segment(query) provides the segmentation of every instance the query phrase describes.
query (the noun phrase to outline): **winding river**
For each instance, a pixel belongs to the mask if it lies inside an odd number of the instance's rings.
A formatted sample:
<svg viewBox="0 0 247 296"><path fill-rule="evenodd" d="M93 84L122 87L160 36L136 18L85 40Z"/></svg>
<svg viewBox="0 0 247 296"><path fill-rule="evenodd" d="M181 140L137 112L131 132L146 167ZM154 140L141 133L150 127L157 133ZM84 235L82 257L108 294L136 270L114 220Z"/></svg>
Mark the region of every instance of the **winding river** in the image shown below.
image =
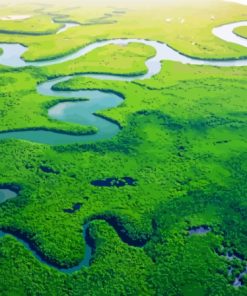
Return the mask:
<svg viewBox="0 0 247 296"><path fill-rule="evenodd" d="M60 23L65 24L55 33L58 34L62 33L73 27L79 26L79 24L75 22L64 22L66 23L54 21L56 23Z"/></svg>
<svg viewBox="0 0 247 296"><path fill-rule="evenodd" d="M39 129L40 130L33 130L4 132L0 133L0 139L15 138L46 144L56 145L76 143L87 143L102 139L109 139L118 133L119 129L118 125L108 120L102 118L93 114L97 111L118 106L122 101L123 97L116 94L99 91L82 90L78 91L57 91L53 90L53 86L61 82L67 81L75 77L89 77L99 79L130 81L141 79L148 79L159 73L161 69L161 62L164 60L177 61L185 64L198 65L207 65L225 67L233 66L237 67L242 66L247 66L247 59L237 60L201 60L186 56L176 51L165 44L160 42L141 39L116 39L95 42L84 47L73 53L66 56L45 61L27 62L21 58L22 54L28 49L21 44L0 44L0 46L4 51L0 58L0 64L13 67L21 67L32 66L39 67L63 63L81 57L94 50L111 44L124 45L131 43L139 43L151 46L156 50L156 55L146 61L147 72L143 75L135 76L127 76L104 74L85 74L60 77L46 82L37 86L37 92L45 96L56 96L66 98L88 98L87 102L67 102L61 103L49 110L49 116L54 119L68 122L94 126L98 129L97 133L90 135L75 135ZM223 40L241 45L247 47L247 40L234 34L233 29L239 26L247 25L247 21L233 24L224 25L213 30L214 34Z"/></svg>
<svg viewBox="0 0 247 296"><path fill-rule="evenodd" d="M48 265L51 267L55 268L60 271L69 274L75 271L80 270L83 266L88 267L90 264L90 262L92 254L92 248L87 242L86 245L83 260L77 265L73 267L69 268L60 268L56 265L48 262L47 261L35 248L28 240L22 237L22 238L16 234L17 235L3 231L0 230L0 239L7 235L8 234L13 235L17 240L23 244L25 248L33 254L35 258L44 264ZM86 242L86 237L89 225L89 223L86 223L83 227L83 237Z"/></svg>
<svg viewBox="0 0 247 296"><path fill-rule="evenodd" d="M21 139L48 144L67 144L77 142L93 142L100 139L109 139L118 133L119 127L114 123L108 120L95 115L94 112L101 110L118 106L124 98L112 92L107 93L100 91L57 91L53 90L53 86L61 82L68 81L76 76L92 77L98 79L106 79L126 81L132 81L138 79L148 79L160 72L161 68L161 62L164 60L177 61L185 64L198 65L207 65L225 67L230 67L247 66L247 59L237 60L202 60L186 56L178 52L161 42L141 39L116 39L114 40L102 40L86 46L71 54L51 60L31 62L27 62L20 57L28 49L20 44L8 44L4 43L0 44L0 48L3 48L3 53L0 57L0 64L12 67L21 67L32 66L39 67L58 64L78 58L98 48L111 44L124 45L135 42L151 46L156 50L156 55L146 61L147 73L139 76L124 76L101 74L86 74L61 77L48 81L37 86L37 92L45 96L57 96L64 98L87 98L87 101L75 102L66 102L60 103L49 109L48 113L51 118L68 122L77 123L84 125L92 125L98 128L98 133L91 135L75 136L56 132L41 130L36 130L9 132L0 133L0 139L12 138ZM237 23L224 25L214 29L212 34L225 41L230 42L247 47L247 40L238 36L232 31L239 26L247 26L247 21L243 21ZM39 255L28 240L19 237L15 236L38 260L63 272L70 273L80 269L84 266L89 266L92 253L92 248L86 241L86 250L84 258L79 265L68 269L62 269L49 263ZM83 236L85 240L88 227L88 223L83 226ZM66 26L56 33L60 33L72 26ZM8 232L0 231L0 237L4 237ZM247 1L237 0L234 2L240 2L247 5ZM11 192L0 192L3 196Z"/></svg>

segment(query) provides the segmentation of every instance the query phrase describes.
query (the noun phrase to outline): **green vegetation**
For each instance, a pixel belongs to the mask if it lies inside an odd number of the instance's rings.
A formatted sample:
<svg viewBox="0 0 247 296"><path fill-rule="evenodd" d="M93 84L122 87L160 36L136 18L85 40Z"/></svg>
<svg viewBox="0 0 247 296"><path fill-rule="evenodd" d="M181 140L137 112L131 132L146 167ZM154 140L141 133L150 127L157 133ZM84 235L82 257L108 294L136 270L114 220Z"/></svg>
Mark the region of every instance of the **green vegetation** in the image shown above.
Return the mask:
<svg viewBox="0 0 247 296"><path fill-rule="evenodd" d="M108 67L112 73L135 74L145 73L146 69L145 64L145 60L154 54L154 50L152 48L138 44L131 44L123 47L114 45L110 45L96 50L89 54L84 59L80 58L70 62L64 63L60 65L47 67L47 71L33 68L11 70L8 68L3 68L0 74L1 78L0 84L2 89L0 91L2 100L0 102L1 117L2 117L0 129L2 131L26 129L46 129L64 131L76 133L90 133L95 132L95 128L91 127L83 127L78 124L69 124L51 119L47 114L48 108L63 100L56 97L51 97L39 95L36 90L37 84L46 81L48 76L67 75L78 72L106 72Z"/></svg>
<svg viewBox="0 0 247 296"><path fill-rule="evenodd" d="M74 89L91 88L119 90L126 98L120 107L103 112L125 127L121 133L111 141L88 145L61 146L56 148L20 141L2 141L1 183L13 182L20 185L22 189L18 198L1 205L1 223L3 228L21 232L31 239L44 255L61 266L73 266L83 258L82 224L99 215L112 215L121 220L131 238L149 237L151 241L142 249L127 246L104 221L93 222L89 229L96 241L95 253L91 267L83 270L72 276L67 276L45 266L36 259L12 237L1 239L3 273L6 295L13 293L10 282L15 279L15 285L24 290L24 294L37 285L44 295L49 295L49 290L80 295L78 291L82 286L86 294L99 294L105 277L104 294L138 293L140 285L150 295L155 291L168 295L189 295L199 293L203 295L214 295L219 292L228 295L246 292L245 286L236 291L230 284L232 279L227 276L227 261L215 251L222 248L234 250L246 258L245 240L244 195L246 180L246 119L244 115L246 86L246 68L220 70L212 67L190 66L166 62L160 75L148 81L126 82L106 81L84 78L78 78L60 86ZM130 176L139 182L136 186L101 188L90 185L91 180L113 177ZM186 228L198 225L210 225L214 231L204 236L188 237ZM78 202L83 203L81 209L72 215L62 211ZM14 269L10 267L11 252L21 253ZM48 273L53 275L48 288L46 282L36 279L35 273L45 279ZM34 81L41 79L32 69L22 71L22 77L33 72ZM44 164L59 173L46 173L39 168ZM31 275L26 266L30 263L36 271ZM25 283L29 282L28 288L16 280L25 277ZM93 283L89 280L89 274L96 276ZM14 113L18 119L18 110L23 112L25 108L20 108ZM130 261L134 272L129 270ZM119 281L124 277L128 283ZM2 76L11 74L3 71ZM28 86L21 83L23 90ZM164 280L165 273L169 277ZM72 286L72 292L67 291Z"/></svg>
<svg viewBox="0 0 247 296"><path fill-rule="evenodd" d="M245 26L241 26L243 27L236 28L234 31L236 34L242 37L246 38L247 36L247 27Z"/></svg>
<svg viewBox="0 0 247 296"><path fill-rule="evenodd" d="M226 68L186 65L164 60L161 72L150 80L137 80L132 82L78 77L56 85L57 90L81 90L86 89L112 91L124 95L123 103L118 107L101 111L97 114L119 123L122 129L115 138L90 144L51 146L13 139L0 141L0 184L15 184L20 190L15 198L0 204L0 229L11 234L0 237L0 291L3 296L18 295L133 295L202 296L210 295L247 296L246 276L240 288L233 287L234 280L244 269L247 263L246 204L247 176L247 103L246 98L247 86L247 67ZM65 54L97 39L120 37L135 37L162 40L188 54L204 57L238 57L246 55L246 49L218 40L210 34L211 28L222 23L243 19L242 8L235 4L208 1L189 8L184 4L158 7L140 10L139 3L123 13L115 12L121 8L102 8L90 14L82 13L81 23L97 19L97 24L77 27L57 35L37 36L5 34L0 35L0 41L20 42L31 47L24 57L31 59L42 59ZM96 50L83 57L62 64L39 68L30 67L17 69L0 66L0 131L27 129L44 129L79 134L96 132L95 128L52 120L47 115L47 109L65 98L40 96L36 90L37 85L53 77L78 73L139 74L146 72L145 60L155 54L152 48L137 43L124 46L110 45ZM60 268L76 267L84 257L86 243L82 233L84 223L89 223L87 242L93 246L91 265L69 274L49 266L48 261ZM127 176L135 181L134 186L93 186L92 181L110 179L123 181ZM204 235L189 235L189 228L203 226L209 226L211 231ZM79 21L80 10L71 6L63 19ZM45 262L41 261L16 238L21 237L30 242ZM43 12L62 15L66 8L54 5ZM114 21L100 23L109 9L114 12ZM227 252L238 255L241 259L227 260ZM75 211L64 211L72 208L77 204L81 206ZM186 23L178 22L178 18L184 16ZM227 274L230 267L234 268L232 274ZM148 22L150 15L158 16ZM19 29L24 30L27 19ZM173 21L164 21L172 15ZM197 45L190 46L194 39ZM26 11L32 12L35 6ZM36 16L28 21L37 20ZM7 29L14 28L12 23Z"/></svg>
<svg viewBox="0 0 247 296"><path fill-rule="evenodd" d="M133 75L144 74L147 70L145 64L145 60L155 55L155 50L151 47L141 44L135 43L131 43L123 46L117 45L110 45L100 48L89 53L86 56L78 58L74 60L57 65L45 67L46 74L52 77L55 76L63 76L78 73L105 73L118 74Z"/></svg>
<svg viewBox="0 0 247 296"><path fill-rule="evenodd" d="M151 3L144 7L142 1L130 1L126 4L129 8L122 11L126 13L116 13L119 9L122 10L123 6L121 2L118 3L108 0L109 3L96 1L96 9L90 1L79 2L74 0L64 6L60 3L54 3L52 7L45 6L46 0L42 8L43 14L48 14L57 15L56 19L61 20L61 16L65 16L62 20L68 20L90 25L75 27L61 34L56 34L45 36L33 36L5 34L0 34L0 42L16 42L21 43L29 47L28 51L24 53L24 58L30 61L42 59L48 59L58 56L63 56L97 40L104 39L109 39L121 37L130 38L143 38L161 41L167 43L172 47L185 54L202 58L211 58L209 59L240 57L246 56L246 48L231 43L227 43L212 35L212 29L222 24L244 20L247 18L243 14L243 7L235 4L227 3L221 0L209 0L205 1L189 0L179 0L174 3L168 1L164 4ZM115 21L106 22L94 21L101 19L107 13L110 19ZM49 24L44 25L52 29L55 25ZM9 31L14 26L9 24ZM34 22L35 18L26 21ZM18 5L14 8L18 11ZM8 9L6 15L10 14Z"/></svg>
<svg viewBox="0 0 247 296"><path fill-rule="evenodd" d="M9 21L1 20L1 17L0 20L0 33L32 35L42 35L56 33L56 31L62 26L59 24L51 22L51 20L50 16L42 15L37 15L37 16L20 21L18 20Z"/></svg>

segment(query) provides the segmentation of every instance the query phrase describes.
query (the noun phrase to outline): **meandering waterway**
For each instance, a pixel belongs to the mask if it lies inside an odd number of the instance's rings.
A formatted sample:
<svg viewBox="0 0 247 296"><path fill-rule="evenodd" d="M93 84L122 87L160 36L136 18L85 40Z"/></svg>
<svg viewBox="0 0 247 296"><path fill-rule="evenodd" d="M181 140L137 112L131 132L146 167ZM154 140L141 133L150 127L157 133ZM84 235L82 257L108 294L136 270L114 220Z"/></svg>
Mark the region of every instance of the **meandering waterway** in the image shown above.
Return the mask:
<svg viewBox="0 0 247 296"><path fill-rule="evenodd" d="M52 90L53 86L61 82L68 81L76 76L91 77L98 79L107 79L125 81L131 81L139 79L148 79L159 73L161 69L161 62L164 60L177 61L185 64L200 65L207 65L224 67L235 66L247 66L247 59L235 60L202 60L186 56L171 48L166 44L156 41L140 39L115 39L99 41L88 45L71 54L51 60L31 62L27 62L21 57L27 48L19 44L0 44L0 48L4 51L0 58L0 64L15 67L21 67L32 66L39 67L63 63L83 56L97 49L111 44L124 45L131 43L141 43L153 47L156 51L156 55L146 61L147 72L143 75L135 76L136 75L128 76L100 74L84 74L61 77L48 81L37 86L37 91L44 96L56 96L66 98L88 98L87 102L64 102L54 107L48 112L50 117L58 120L85 125L92 125L98 129L97 134L87 135L74 135L44 130L23 130L11 132L6 132L0 133L0 139L13 138L22 139L45 144L64 144L92 142L102 139L108 139L117 134L120 129L118 125L109 120L94 115L95 112L109 108L116 107L121 103L123 98L116 94L99 91L58 91ZM224 25L214 29L213 33L223 40L247 47L247 40L234 34L233 30L239 26L247 25L247 21L233 24Z"/></svg>
<svg viewBox="0 0 247 296"><path fill-rule="evenodd" d="M64 98L87 98L88 100L84 102L66 102L60 103L53 107L48 111L48 115L52 118L63 121L85 125L92 125L98 128L98 133L91 135L76 136L49 131L42 130L38 130L7 132L0 134L0 139L13 138L21 139L48 144L67 144L77 142L86 142L95 141L101 139L109 139L118 133L119 127L114 123L93 114L97 111L118 106L124 98L114 93L98 91L57 91L53 90L53 86L61 82L68 81L76 75L71 75L50 80L37 86L37 92L46 96L58 96ZM167 44L155 41L140 39L117 39L113 40L102 40L86 46L68 55L51 60L31 62L27 62L21 57L28 48L19 44L0 44L0 48L3 48L3 53L0 57L0 64L13 67L21 67L32 66L39 67L63 63L81 57L98 48L112 44L124 45L135 42L151 46L156 50L156 55L146 61L147 73L139 76L124 76L100 74L83 74L78 76L92 77L98 79L113 79L123 81L132 81L138 79L148 79L160 72L161 68L161 62L164 60L177 61L185 64L200 65L207 65L225 67L236 66L247 66L247 59L235 60L202 60L186 56L171 48ZM213 34L225 41L230 42L247 47L247 40L234 34L233 30L240 26L247 26L247 21L221 26L213 30ZM28 240L21 238L16 235L15 237L41 262L67 273L71 273L81 268L90 264L92 252L91 246L87 243L84 258L79 265L72 268L62 269L49 263L39 255L37 251L32 248ZM89 224L85 224L83 228L83 236L86 240L86 234ZM6 199L10 192L2 192L2 198ZM1 231L0 238L9 233ZM65 25L64 29L70 27Z"/></svg>

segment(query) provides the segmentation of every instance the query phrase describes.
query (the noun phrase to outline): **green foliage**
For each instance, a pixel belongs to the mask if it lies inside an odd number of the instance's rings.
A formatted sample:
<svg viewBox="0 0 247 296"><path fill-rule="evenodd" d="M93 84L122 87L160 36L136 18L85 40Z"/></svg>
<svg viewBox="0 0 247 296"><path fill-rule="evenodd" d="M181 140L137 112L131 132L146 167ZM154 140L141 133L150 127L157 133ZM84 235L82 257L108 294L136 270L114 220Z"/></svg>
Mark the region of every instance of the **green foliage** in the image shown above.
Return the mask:
<svg viewBox="0 0 247 296"><path fill-rule="evenodd" d="M246 38L247 36L247 30L246 26L241 26L243 27L239 27L234 30L234 34L235 33L241 37L242 37Z"/></svg>
<svg viewBox="0 0 247 296"><path fill-rule="evenodd" d="M100 48L89 53L87 55L74 60L57 65L49 66L44 68L48 76L63 76L78 73L109 73L113 74L134 75L144 74L147 69L144 62L147 59L155 55L155 50L151 47L142 44L136 43L131 43L125 46L117 45L110 45Z"/></svg>
<svg viewBox="0 0 247 296"><path fill-rule="evenodd" d="M222 58L238 58L246 56L246 49L238 45L224 42L212 34L212 29L222 24L244 20L243 10L242 6L225 2L221 0L209 0L205 1L191 0L178 0L174 2L168 0L165 4L161 1L152 1L152 5L143 5L142 1L129 1L124 9L121 2L103 1L94 3L88 0L84 1L54 2L51 7L50 1L44 0L38 10L42 12L42 27L38 25L41 18L37 10L37 6L17 5L13 8L4 5L1 9L1 15L18 14L24 10L25 14L30 14L33 18L18 22L18 29L16 29L16 22L10 22L4 23L4 28L10 31L29 32L37 34L54 32L61 24L51 24L51 18L55 17L56 21L70 21L79 22L81 26L74 27L60 34L41 35L35 36L12 34L0 34L0 42L17 42L26 45L29 49L24 54L25 59L31 61L35 60L50 59L56 56L63 56L98 40L120 38L142 38L161 41L187 55L196 57L213 59Z"/></svg>
<svg viewBox="0 0 247 296"><path fill-rule="evenodd" d="M0 238L0 293L4 295L146 295L189 296L210 295L242 296L247 295L246 277L243 278L244 287L234 288L231 283L244 269L247 258L247 240L246 197L247 183L246 68L223 68L186 65L164 61L160 74L149 80L138 80L131 82L98 80L81 76L55 86L58 90L96 89L118 93L124 97L123 103L116 108L100 111L100 115L119 123L122 128L118 135L110 140L93 143L55 146L43 145L15 139L0 141L0 184L14 184L20 187L17 197L0 204L0 229L12 233ZM244 56L244 49L215 40L209 33L210 28L226 20L241 19L239 6L215 1L208 1L188 11L184 6L163 10L133 10L121 16L113 15L117 22L106 16L107 8L83 17L82 22L94 22L98 24L73 29L68 33L45 36L25 36L1 34L1 41L21 42L31 46L25 57L32 59L62 55L96 39L118 37L145 37L165 41L189 54L211 57ZM145 73L145 59L155 54L151 48L137 44L131 44L125 47L111 46L99 49L75 61L38 69L30 67L18 70L0 66L0 131L41 128L73 133L86 133L95 132L95 128L56 121L47 117L47 109L61 100L57 98L41 96L36 91L36 85L54 76L93 72L124 74ZM46 263L51 262L59 267L74 267L84 258L86 242L83 236L83 226L89 222L88 238L94 248L90 265L68 275ZM137 181L135 186L109 187L92 186L92 180L129 177ZM203 235L189 235L189 228L203 225L210 227L211 231ZM41 261L16 238L24 237L45 260ZM80 15L77 9L70 8L67 17L58 19L78 20ZM182 12L188 18L194 15L189 24L182 25L176 21ZM217 21L209 21L209 15L219 7ZM242 259L226 260L226 252L238 255ZM173 22L165 25L164 16L174 16ZM74 204L80 204L80 208L72 213L64 210L73 208ZM150 24L147 19L154 11L157 15ZM198 43L192 49L191 40L197 39ZM228 267L233 267L232 275L228 274ZM137 23L136 16L142 14ZM173 37L175 31L179 38ZM205 5L208 10L204 15ZM25 29L24 22L20 29Z"/></svg>

